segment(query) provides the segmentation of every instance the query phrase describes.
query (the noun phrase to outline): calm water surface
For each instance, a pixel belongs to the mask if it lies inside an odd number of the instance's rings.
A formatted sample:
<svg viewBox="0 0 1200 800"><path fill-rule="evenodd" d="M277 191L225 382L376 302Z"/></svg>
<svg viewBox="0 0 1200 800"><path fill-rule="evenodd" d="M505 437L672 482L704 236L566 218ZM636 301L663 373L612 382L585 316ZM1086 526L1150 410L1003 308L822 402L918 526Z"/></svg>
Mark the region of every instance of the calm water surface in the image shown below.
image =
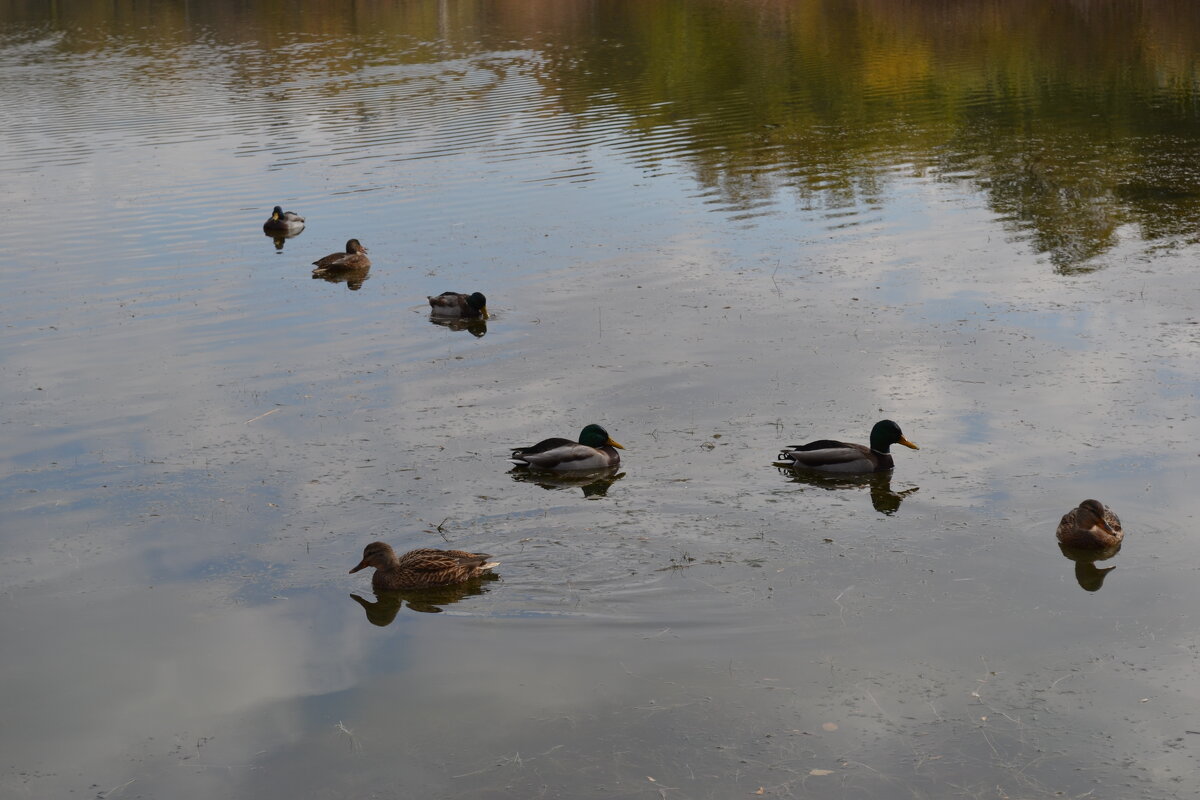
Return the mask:
<svg viewBox="0 0 1200 800"><path fill-rule="evenodd" d="M9 2L0 4L2 371L0 390L0 697L0 793L7 797L1175 798L1196 796L1200 741L1200 497L1200 315L1200 16L1188 2L704 2ZM434 596L374 597L363 574L345 574L376 538L400 547L451 546L494 553L501 578ZM895 418L922 450L898 453L895 474L865 481L817 482L769 466L780 445L826 436L861 441L879 418ZM605 481L541 481L507 472L507 448L553 435L570 436L598 421L628 448L621 472ZM1122 553L1099 563L1066 559L1052 535L1059 516L1089 495L1115 507L1129 534ZM494 318L468 330L430 324L425 294L484 290ZM309 263L353 237L370 248L373 269L339 284L311 279ZM301 235L276 243L260 230L275 203L309 218Z"/></svg>

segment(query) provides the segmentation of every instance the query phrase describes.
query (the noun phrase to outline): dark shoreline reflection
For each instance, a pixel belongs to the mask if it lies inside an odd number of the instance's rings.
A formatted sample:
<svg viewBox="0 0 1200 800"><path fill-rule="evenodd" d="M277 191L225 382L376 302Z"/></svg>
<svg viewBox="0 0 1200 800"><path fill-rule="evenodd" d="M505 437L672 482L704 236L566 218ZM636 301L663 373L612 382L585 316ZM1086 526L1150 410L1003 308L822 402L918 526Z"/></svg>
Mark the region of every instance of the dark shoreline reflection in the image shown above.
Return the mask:
<svg viewBox="0 0 1200 800"><path fill-rule="evenodd" d="M1120 552L1121 545L1100 550L1075 548L1071 548L1059 543L1060 550L1065 558L1075 562L1075 577L1080 587L1089 592L1096 592L1101 588L1108 573L1115 569L1115 565L1103 569L1096 567L1096 561L1105 561L1112 558Z"/></svg>
<svg viewBox="0 0 1200 800"><path fill-rule="evenodd" d="M429 321L433 324L454 331L466 331L476 338L480 338L486 335L488 327L487 320L482 318L440 318L430 316Z"/></svg>
<svg viewBox="0 0 1200 800"><path fill-rule="evenodd" d="M533 471L519 466L508 473L514 481L535 484L547 490L559 490L580 488L585 498L593 498L604 497L613 483L625 477L619 466L603 470L572 473L556 473L541 471Z"/></svg>
<svg viewBox="0 0 1200 800"><path fill-rule="evenodd" d="M1080 0L1055 4L1051 14L1044 0L910 0L900 3L865 0L848 5L824 0L764 0L755 3L615 0L602 4L533 0L519 3L449 4L423 0L393 4L315 4L303 14L276 14L274 6L254 0L137 4L82 0L67 4L12 0L0 8L0 21L18 42L61 32L37 59L83 56L96 64L145 48L155 69L137 63L151 96L195 70L194 30L205 30L203 54L243 52L229 78L234 96L262 95L267 122L289 129L298 110L280 87L279 75L349 79L364 60L377 66L383 81L412 64L436 64L525 47L534 52L547 106L579 120L627 118L629 142L621 148L641 160L667 155L687 163L689 173L729 211L755 213L781 200L815 209L851 210L886 203L897 169L963 185L984 199L999 220L1064 274L1097 269L1098 259L1132 235L1148 242L1193 241L1200 232L1200 174L1189 168L1200 148L1200 104L1196 103L1195 53L1200 51L1200 17L1189 0ZM377 142L398 123L386 107L355 116L355 142ZM59 142L55 156L72 157L95 144L53 132L51 114L34 131ZM76 108L75 84L50 84L42 106ZM261 42L286 42L299 33L309 47L272 47L270 58L252 57ZM292 156L290 136L264 144L280 158ZM156 136L153 126L139 126L129 136ZM413 48L420 41L445 42L444 48Z"/></svg>
<svg viewBox="0 0 1200 800"><path fill-rule="evenodd" d="M802 484L832 491L865 488L869 489L872 503L875 510L882 514L891 515L896 513L905 497L918 491L919 487L914 486L898 491L891 489L892 471L859 475L839 475L807 470L776 467L781 475L785 476L789 482Z"/></svg>
<svg viewBox="0 0 1200 800"><path fill-rule="evenodd" d="M354 291L359 290L368 278L371 267L367 266L362 268L350 269L334 269L314 270L312 277L314 280L319 279L335 284L345 282L347 290Z"/></svg>
<svg viewBox="0 0 1200 800"><path fill-rule="evenodd" d="M426 589L375 592L376 602L370 602L354 592L349 596L362 607L369 622L374 625L384 627L392 623L405 603L410 610L422 613L441 613L443 607L454 604L467 597L484 594L489 590L488 584L501 578L498 574L489 573L465 582L450 586Z"/></svg>

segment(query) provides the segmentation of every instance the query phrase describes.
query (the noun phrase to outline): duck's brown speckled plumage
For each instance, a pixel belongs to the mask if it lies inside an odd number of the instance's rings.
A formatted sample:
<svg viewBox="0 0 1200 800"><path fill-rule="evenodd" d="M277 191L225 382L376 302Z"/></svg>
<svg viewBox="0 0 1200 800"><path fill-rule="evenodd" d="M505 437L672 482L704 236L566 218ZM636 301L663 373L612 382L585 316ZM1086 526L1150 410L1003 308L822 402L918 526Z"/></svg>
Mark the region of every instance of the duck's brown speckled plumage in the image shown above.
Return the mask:
<svg viewBox="0 0 1200 800"><path fill-rule="evenodd" d="M377 591L430 588L450 585L463 582L479 576L497 566L499 562L489 562L491 555L457 550L445 550L428 548L416 549L397 556L393 548L384 542L373 542L364 548L363 557L359 564L348 572L352 573L368 567L375 567L371 586Z"/></svg>
<svg viewBox="0 0 1200 800"><path fill-rule="evenodd" d="M1109 509L1097 500L1088 499L1063 516L1057 530L1057 540L1067 547L1082 549L1104 549L1117 546L1122 542L1124 534L1119 518Z"/></svg>
<svg viewBox="0 0 1200 800"><path fill-rule="evenodd" d="M314 274L327 270L340 270L358 269L369 267L371 263L366 254L368 250L356 239L349 239L346 244L345 252L333 253L313 262L316 267Z"/></svg>

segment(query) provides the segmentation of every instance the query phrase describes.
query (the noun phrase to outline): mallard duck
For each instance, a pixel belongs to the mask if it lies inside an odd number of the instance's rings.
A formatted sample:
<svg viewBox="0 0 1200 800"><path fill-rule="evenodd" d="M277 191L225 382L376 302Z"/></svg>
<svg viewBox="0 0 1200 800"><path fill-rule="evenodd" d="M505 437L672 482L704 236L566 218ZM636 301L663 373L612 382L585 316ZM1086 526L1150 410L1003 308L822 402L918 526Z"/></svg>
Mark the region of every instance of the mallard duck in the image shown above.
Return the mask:
<svg viewBox="0 0 1200 800"><path fill-rule="evenodd" d="M445 292L437 296L428 296L428 300L431 307L433 316L450 317L487 318L486 298L481 292L475 292L469 295L463 293Z"/></svg>
<svg viewBox="0 0 1200 800"><path fill-rule="evenodd" d="M490 555L456 550L445 550L426 548L412 550L398 557L391 546L383 542L373 542L365 547L361 562L348 572L352 574L367 567L372 567L376 569L372 579L372 588L377 591L415 589L441 587L463 582L479 576L497 566L500 562L489 562Z"/></svg>
<svg viewBox="0 0 1200 800"><path fill-rule="evenodd" d="M312 262L316 267L313 274L318 274L321 270L351 269L358 269L369 267L371 263L366 255L367 251L357 239L349 239L346 244L345 252L335 253L330 254L316 261Z"/></svg>
<svg viewBox="0 0 1200 800"><path fill-rule="evenodd" d="M1056 533L1058 541L1066 547L1084 549L1103 549L1114 547L1122 542L1124 534L1120 521L1114 513L1097 500L1088 499L1062 517Z"/></svg>
<svg viewBox="0 0 1200 800"><path fill-rule="evenodd" d="M614 448L625 449L622 445L613 440L601 425L590 424L581 430L578 442L562 438L550 438L528 447L520 447L513 450L510 461L517 466L546 471L599 470L617 466L621 458Z"/></svg>
<svg viewBox="0 0 1200 800"><path fill-rule="evenodd" d="M897 424L890 420L881 420L873 426L870 436L870 447L859 444L830 440L820 440L801 445L788 446L780 452L774 464L779 467L802 468L841 473L863 473L880 472L892 469L895 464L889 450L892 444L900 444L915 450L919 449L917 445L906 439Z"/></svg>
<svg viewBox="0 0 1200 800"><path fill-rule="evenodd" d="M284 212L281 206L276 205L273 210L271 217L264 223L263 227L265 232L297 233L305 227L305 219L292 211Z"/></svg>

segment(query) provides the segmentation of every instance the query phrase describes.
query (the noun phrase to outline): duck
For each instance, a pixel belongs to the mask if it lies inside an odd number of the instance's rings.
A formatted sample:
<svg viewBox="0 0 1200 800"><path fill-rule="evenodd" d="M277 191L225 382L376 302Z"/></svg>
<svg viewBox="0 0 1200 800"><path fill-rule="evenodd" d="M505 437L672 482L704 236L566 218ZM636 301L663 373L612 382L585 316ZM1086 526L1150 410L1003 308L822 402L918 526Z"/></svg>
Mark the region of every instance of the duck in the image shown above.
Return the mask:
<svg viewBox="0 0 1200 800"><path fill-rule="evenodd" d="M904 436L898 424L891 420L881 420L874 425L870 434L870 446L833 440L820 440L784 448L773 463L778 467L798 468L848 474L865 474L890 470L895 466L890 450L891 445L900 444L915 450L920 448Z"/></svg>
<svg viewBox="0 0 1200 800"><path fill-rule="evenodd" d="M324 270L337 270L362 269L370 266L371 262L365 254L369 251L356 239L349 239L346 244L345 252L333 253L313 262L317 269L313 270L315 275Z"/></svg>
<svg viewBox="0 0 1200 800"><path fill-rule="evenodd" d="M1082 549L1105 549L1115 547L1122 542L1124 534L1119 518L1099 501L1094 499L1087 499L1063 516L1056 532L1058 541L1066 547Z"/></svg>
<svg viewBox="0 0 1200 800"><path fill-rule="evenodd" d="M428 301L432 309L431 314L440 317L488 318L488 313L486 307L486 298L480 291L469 294L452 292L445 292L436 296L428 296Z"/></svg>
<svg viewBox="0 0 1200 800"><path fill-rule="evenodd" d="M284 212L281 206L276 205L273 210L271 217L264 223L263 228L265 232L297 233L305 227L305 218L291 211Z"/></svg>
<svg viewBox="0 0 1200 800"><path fill-rule="evenodd" d="M372 578L372 588L376 591L393 591L442 587L464 582L480 576L498 566L500 562L490 562L491 555L457 550L445 550L429 548L414 549L398 557L391 546L381 540L366 545L361 562L349 571L350 575L370 566L376 570Z"/></svg>
<svg viewBox="0 0 1200 800"><path fill-rule="evenodd" d="M620 462L620 456L614 448L626 449L612 438L600 424L589 424L581 430L578 442L556 437L543 440L532 446L515 448L509 461L516 466L545 471L600 470L616 467Z"/></svg>

